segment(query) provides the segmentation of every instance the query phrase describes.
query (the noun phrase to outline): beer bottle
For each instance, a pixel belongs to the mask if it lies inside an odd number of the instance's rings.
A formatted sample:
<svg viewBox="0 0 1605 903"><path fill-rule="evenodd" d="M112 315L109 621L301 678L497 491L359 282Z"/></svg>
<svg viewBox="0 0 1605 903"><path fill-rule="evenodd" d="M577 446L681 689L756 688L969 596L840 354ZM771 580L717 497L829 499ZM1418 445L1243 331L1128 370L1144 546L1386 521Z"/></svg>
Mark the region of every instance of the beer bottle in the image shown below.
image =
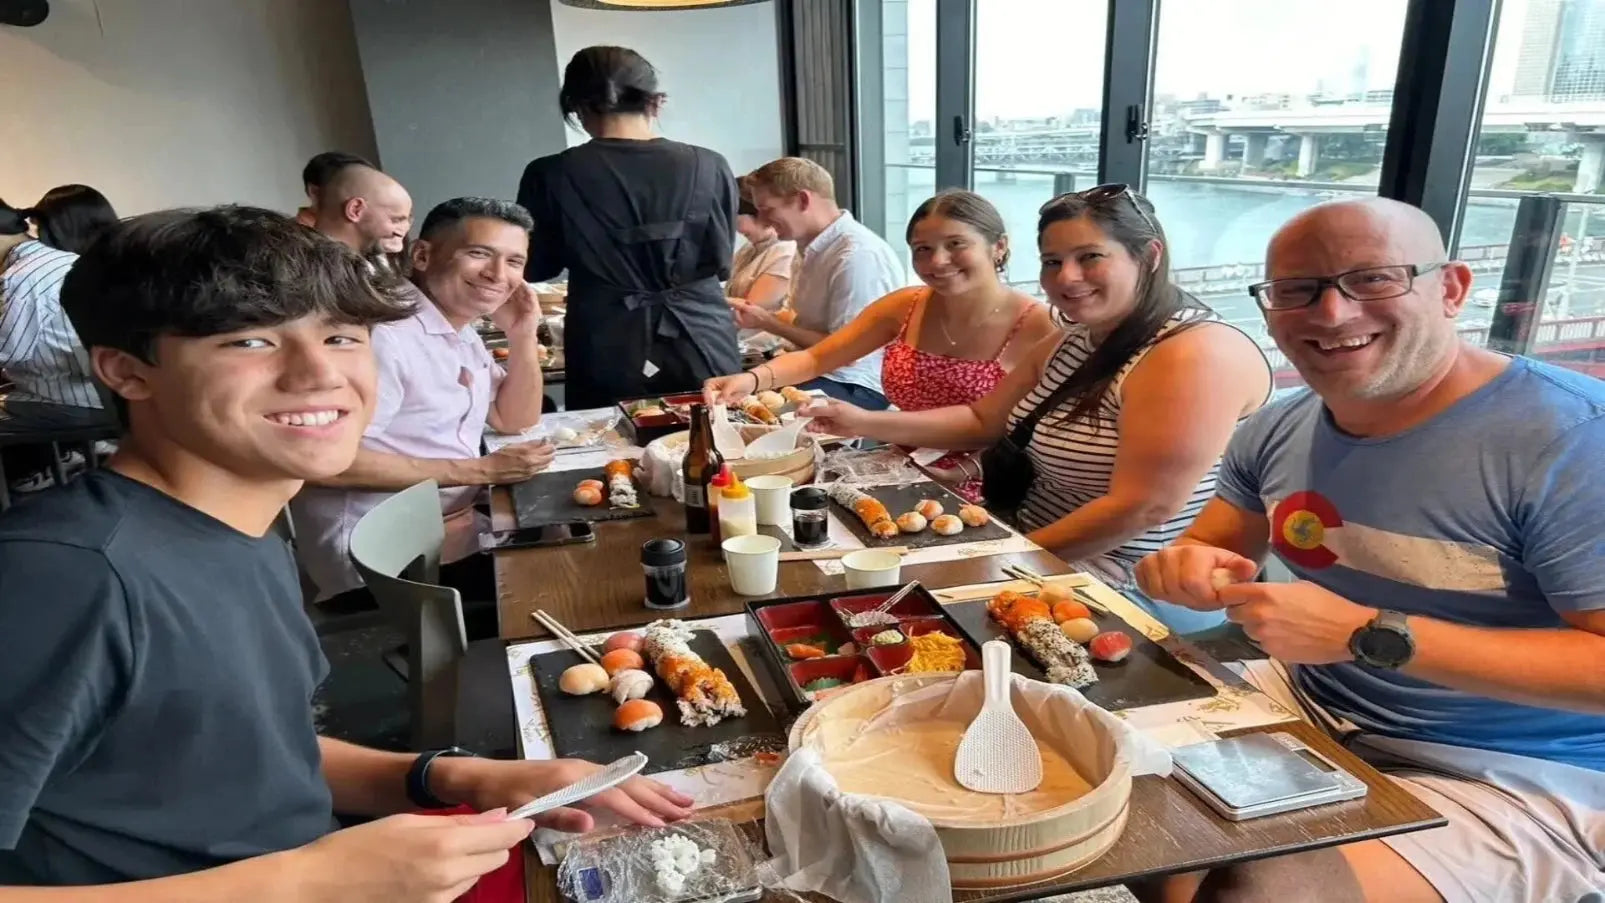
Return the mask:
<svg viewBox="0 0 1605 903"><path fill-rule="evenodd" d="M709 485L720 471L723 460L714 446L708 410L704 404L693 404L691 408L692 421L688 446L683 465L684 489L684 502L686 513L687 532L693 534L711 534L709 495Z"/></svg>

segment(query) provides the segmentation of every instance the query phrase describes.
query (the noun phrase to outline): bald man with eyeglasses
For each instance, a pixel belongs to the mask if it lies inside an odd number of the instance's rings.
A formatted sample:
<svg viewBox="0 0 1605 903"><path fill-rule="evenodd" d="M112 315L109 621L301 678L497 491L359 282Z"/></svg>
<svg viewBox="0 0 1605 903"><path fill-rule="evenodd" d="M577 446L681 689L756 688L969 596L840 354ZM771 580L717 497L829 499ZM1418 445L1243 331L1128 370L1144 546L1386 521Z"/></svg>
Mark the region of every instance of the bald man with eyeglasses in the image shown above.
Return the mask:
<svg viewBox="0 0 1605 903"><path fill-rule="evenodd" d="M1471 294L1471 270L1448 256L1434 222L1415 207L1372 198L1317 206L1289 222L1269 244L1266 281L1252 287L1271 336L1313 390L1269 405L1237 431L1222 462L1217 494L1179 541L1138 564L1137 582L1152 597L1200 610L1225 610L1274 660L1252 670L1262 688L1296 707L1446 817L1447 827L1173 879L1154 893L1163 900L1314 899L1352 901L1574 901L1602 899L1605 885L1605 520L1605 383L1557 367L1476 348L1457 335L1455 320ZM1294 573L1295 583L1250 583L1269 551Z"/></svg>

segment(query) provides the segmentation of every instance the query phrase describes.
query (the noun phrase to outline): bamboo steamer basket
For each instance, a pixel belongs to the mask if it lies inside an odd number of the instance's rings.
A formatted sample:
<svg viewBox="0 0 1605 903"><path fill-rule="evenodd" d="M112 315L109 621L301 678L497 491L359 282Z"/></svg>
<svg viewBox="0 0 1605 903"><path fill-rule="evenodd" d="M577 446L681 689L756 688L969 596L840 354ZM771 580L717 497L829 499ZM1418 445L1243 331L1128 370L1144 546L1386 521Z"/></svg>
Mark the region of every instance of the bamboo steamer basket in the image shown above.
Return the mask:
<svg viewBox="0 0 1605 903"><path fill-rule="evenodd" d="M792 452L780 457L757 460L738 459L729 462L733 473L743 480L760 475L776 475L790 478L796 487L812 482L815 474L814 440L806 434L799 435L799 444ZM749 443L774 428L748 425L739 427L744 441Z"/></svg>
<svg viewBox="0 0 1605 903"><path fill-rule="evenodd" d="M789 477L797 487L811 482L815 475L815 441L806 434L799 437L799 446L793 451L780 457L757 460L736 459L728 462L733 473L743 480L760 475L775 475ZM677 457L683 456L689 441L689 431L681 431L655 440L655 444L661 443L666 449L671 449ZM744 441L749 442L773 428L752 425L739 426Z"/></svg>
<svg viewBox="0 0 1605 903"><path fill-rule="evenodd" d="M988 825L930 819L944 850L954 888L981 890L1015 887L1058 878L1089 865L1112 847L1123 831L1128 817L1132 777L1124 759L1116 757L1110 762L1098 761L1096 738L1050 738L1052 744L1093 787L1087 794L1053 809ZM789 748L794 751L806 744L823 719L878 709L896 695L957 679L952 673L885 677L853 685L830 694L802 714L789 732Z"/></svg>

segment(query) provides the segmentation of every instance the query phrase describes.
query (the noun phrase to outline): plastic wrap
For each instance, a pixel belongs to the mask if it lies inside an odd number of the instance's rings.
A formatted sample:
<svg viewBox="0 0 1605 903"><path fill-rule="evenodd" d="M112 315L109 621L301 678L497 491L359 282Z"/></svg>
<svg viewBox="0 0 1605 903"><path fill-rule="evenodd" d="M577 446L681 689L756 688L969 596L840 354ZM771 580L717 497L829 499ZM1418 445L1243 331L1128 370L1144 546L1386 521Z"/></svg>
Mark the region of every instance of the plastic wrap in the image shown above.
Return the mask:
<svg viewBox="0 0 1605 903"><path fill-rule="evenodd" d="M912 464L904 453L893 447L881 447L873 450L860 450L840 449L826 454L815 482L840 482L861 485L879 485L922 482L929 478Z"/></svg>
<svg viewBox="0 0 1605 903"><path fill-rule="evenodd" d="M658 828L631 828L611 833L587 835L570 843L558 871L558 889L567 899L581 903L735 903L759 899L762 893L757 872L757 845L728 819L705 819ZM699 851L713 850L713 862L699 865L685 880L683 887L672 893L660 887L652 853L653 842L677 836L693 842Z"/></svg>

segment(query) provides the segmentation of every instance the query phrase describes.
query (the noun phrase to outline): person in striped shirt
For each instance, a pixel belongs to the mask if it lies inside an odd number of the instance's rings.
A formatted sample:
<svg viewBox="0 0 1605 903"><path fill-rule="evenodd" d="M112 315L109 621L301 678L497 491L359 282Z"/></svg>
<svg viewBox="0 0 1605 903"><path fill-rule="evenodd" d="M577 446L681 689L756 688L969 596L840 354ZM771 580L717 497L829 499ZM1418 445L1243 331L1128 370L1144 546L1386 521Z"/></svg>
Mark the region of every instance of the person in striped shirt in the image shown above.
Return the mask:
<svg viewBox="0 0 1605 903"><path fill-rule="evenodd" d="M6 400L7 413L21 419L35 412L44 417L50 409L36 409L43 404L99 410L102 406L90 372L87 356L60 303L61 284L78 257L74 251L53 246L48 240L53 237L64 244L75 245L86 223L116 221L109 204L100 199L106 210L99 216L89 216L73 205L51 204L49 193L37 209L16 209L0 201L0 367L16 386ZM29 235L30 219L36 225L44 241Z"/></svg>

